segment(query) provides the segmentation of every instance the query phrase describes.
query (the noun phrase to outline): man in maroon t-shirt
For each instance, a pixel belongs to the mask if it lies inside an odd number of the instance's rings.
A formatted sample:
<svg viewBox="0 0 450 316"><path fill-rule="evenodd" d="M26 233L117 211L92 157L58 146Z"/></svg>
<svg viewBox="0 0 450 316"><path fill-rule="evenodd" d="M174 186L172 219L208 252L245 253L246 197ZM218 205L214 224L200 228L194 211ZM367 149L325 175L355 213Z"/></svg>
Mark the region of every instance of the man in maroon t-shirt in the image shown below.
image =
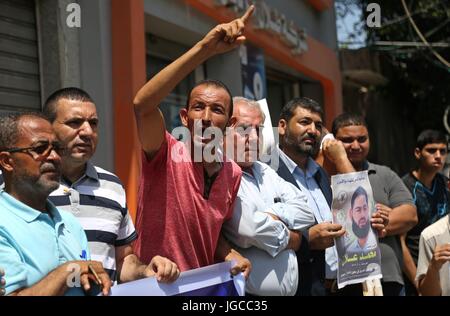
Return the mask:
<svg viewBox="0 0 450 316"><path fill-rule="evenodd" d="M142 160L142 174L140 183L136 227L140 235L135 244L135 252L143 262L147 262L156 254L170 258L184 271L226 260L236 262L232 269L233 275L241 271L247 277L251 269L251 263L230 247L226 240L221 236L222 224L231 217L234 203L239 187L241 175L240 168L233 162L226 159L206 159L202 154L199 160L195 153L208 151L218 139L205 136L203 132L207 129L214 128L223 132L227 125L231 125L235 122L230 119L233 111L232 97L227 87L219 81L206 80L199 83L190 91L186 107L180 111L181 121L190 133L185 146L166 131L163 117L158 107L160 103L180 81L201 64L211 57L234 49L245 41L243 34L245 25L254 11L254 7L250 6L246 13L240 18L226 24L218 25L187 52L153 77L135 96L134 107L140 141L143 149ZM210 153L215 157L221 156L220 151L212 149Z"/></svg>

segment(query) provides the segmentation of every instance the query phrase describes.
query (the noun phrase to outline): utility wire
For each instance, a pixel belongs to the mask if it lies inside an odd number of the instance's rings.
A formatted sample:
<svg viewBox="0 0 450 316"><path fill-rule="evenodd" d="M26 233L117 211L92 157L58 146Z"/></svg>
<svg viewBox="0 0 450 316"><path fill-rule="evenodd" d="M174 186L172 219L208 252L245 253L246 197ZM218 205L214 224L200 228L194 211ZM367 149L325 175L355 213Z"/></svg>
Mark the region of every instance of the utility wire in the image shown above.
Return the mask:
<svg viewBox="0 0 450 316"><path fill-rule="evenodd" d="M433 48L428 42L419 29L413 19L407 6L406 5L405 0L401 0L404 9L407 15L409 20L415 31L424 44L425 44L436 57L439 61L443 63L447 68L450 68L450 63L443 57L437 52L433 49Z"/></svg>

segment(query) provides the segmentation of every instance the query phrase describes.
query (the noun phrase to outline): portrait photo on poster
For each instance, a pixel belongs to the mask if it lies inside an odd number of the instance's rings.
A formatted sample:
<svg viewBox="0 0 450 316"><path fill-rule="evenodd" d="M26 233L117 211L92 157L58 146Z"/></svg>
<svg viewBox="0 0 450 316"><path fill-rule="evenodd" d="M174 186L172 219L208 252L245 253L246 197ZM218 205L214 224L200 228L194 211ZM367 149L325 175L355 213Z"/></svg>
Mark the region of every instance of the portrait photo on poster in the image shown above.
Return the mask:
<svg viewBox="0 0 450 316"><path fill-rule="evenodd" d="M332 182L333 200L332 204L333 222L341 225L347 231L343 236L335 239L335 243L338 260L338 287L341 288L349 284L361 283L367 280L381 278L381 257L378 245L378 238L376 233L372 227L370 219L375 210L375 206L372 189L369 181L367 171L332 176Z"/></svg>

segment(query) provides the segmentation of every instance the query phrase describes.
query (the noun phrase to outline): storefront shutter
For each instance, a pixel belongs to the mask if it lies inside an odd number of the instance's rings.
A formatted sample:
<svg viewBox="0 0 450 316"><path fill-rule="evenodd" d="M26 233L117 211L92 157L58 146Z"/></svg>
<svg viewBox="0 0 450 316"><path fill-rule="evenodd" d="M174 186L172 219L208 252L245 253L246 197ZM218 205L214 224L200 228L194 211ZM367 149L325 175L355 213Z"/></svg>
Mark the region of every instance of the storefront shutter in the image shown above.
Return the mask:
<svg viewBox="0 0 450 316"><path fill-rule="evenodd" d="M0 0L0 111L17 111L40 110L41 106L40 93L39 66L35 3L33 0Z"/></svg>

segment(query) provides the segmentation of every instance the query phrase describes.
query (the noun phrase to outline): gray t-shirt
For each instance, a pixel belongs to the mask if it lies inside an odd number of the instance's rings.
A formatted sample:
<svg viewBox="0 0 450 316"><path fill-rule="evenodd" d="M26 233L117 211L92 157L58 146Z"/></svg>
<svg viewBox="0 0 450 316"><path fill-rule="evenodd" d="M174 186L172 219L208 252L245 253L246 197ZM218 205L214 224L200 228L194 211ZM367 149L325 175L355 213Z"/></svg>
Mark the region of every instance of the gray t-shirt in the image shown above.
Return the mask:
<svg viewBox="0 0 450 316"><path fill-rule="evenodd" d="M368 171L370 183L373 191L375 203L380 203L392 208L405 204L410 204L414 206L413 199L410 192L404 184L400 177L388 167L371 163L366 163L364 169ZM383 282L396 282L404 285L402 274L403 256L399 236L390 236L380 239L381 262L381 266L383 277Z"/></svg>
<svg viewBox="0 0 450 316"><path fill-rule="evenodd" d="M423 278L426 274L436 246L448 243L450 243L450 216L448 215L424 229L421 235L419 245L419 254L416 278L416 280ZM442 267L439 272L439 277L443 296L450 296L450 263L447 261Z"/></svg>

